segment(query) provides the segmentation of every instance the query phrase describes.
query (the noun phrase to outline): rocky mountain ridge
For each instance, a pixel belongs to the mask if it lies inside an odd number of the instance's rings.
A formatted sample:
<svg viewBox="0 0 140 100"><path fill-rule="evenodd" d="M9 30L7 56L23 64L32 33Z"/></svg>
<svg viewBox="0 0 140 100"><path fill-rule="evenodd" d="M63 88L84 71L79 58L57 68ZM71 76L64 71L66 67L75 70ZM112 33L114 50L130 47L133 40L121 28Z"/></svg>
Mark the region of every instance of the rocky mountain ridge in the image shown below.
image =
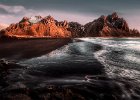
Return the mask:
<svg viewBox="0 0 140 100"><path fill-rule="evenodd" d="M43 18L40 16L35 16L36 19L37 17L37 21L31 18L25 17L18 23L14 24L12 24L7 28L1 31L1 34L5 35L3 36L14 37L28 37L26 38L33 37L50 37L54 38L65 37L70 37L71 33L67 30L68 25L67 21L60 22L56 21L53 17L49 16Z"/></svg>
<svg viewBox="0 0 140 100"><path fill-rule="evenodd" d="M116 12L115 12L110 15L106 16L103 15L97 19L84 25L82 25L76 22L69 22L65 21L65 20L60 22L56 20L51 16L44 17L44 18L40 16L30 17L32 18L24 17L19 23L13 24L12 24L7 28L0 31L1 37L5 37L28 38L43 38L41 37L50 38L61 38L86 37L136 37L140 36L140 34L138 30L134 29L133 30L129 28L128 24L124 19L119 17Z"/></svg>
<svg viewBox="0 0 140 100"><path fill-rule="evenodd" d="M140 36L140 32L139 34L138 30L134 29L133 30L129 28L128 23L124 19L119 17L116 12L112 13L111 15L105 16L103 15L97 19L84 25L85 29L86 36L101 37L131 37Z"/></svg>

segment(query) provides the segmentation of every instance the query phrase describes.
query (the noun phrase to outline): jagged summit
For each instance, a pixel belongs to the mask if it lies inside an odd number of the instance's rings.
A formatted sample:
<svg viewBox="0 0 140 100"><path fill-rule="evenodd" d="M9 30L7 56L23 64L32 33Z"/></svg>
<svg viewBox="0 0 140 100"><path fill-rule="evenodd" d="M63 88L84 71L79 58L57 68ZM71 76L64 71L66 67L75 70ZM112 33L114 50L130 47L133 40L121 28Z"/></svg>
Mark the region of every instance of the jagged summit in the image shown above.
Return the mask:
<svg viewBox="0 0 140 100"><path fill-rule="evenodd" d="M108 15L106 20L108 23L109 24L115 28L127 31L129 31L129 28L127 23L123 18L119 18L118 14L115 12L113 13L111 14L113 15Z"/></svg>
<svg viewBox="0 0 140 100"><path fill-rule="evenodd" d="M46 16L45 19L52 21L56 20L50 15L48 16Z"/></svg>
<svg viewBox="0 0 140 100"><path fill-rule="evenodd" d="M23 19L18 23L29 22L27 23L32 23L32 24L41 22L46 21L48 23L54 22L56 20L51 16L50 15L45 17L40 16L36 16L28 17L23 17Z"/></svg>
<svg viewBox="0 0 140 100"><path fill-rule="evenodd" d="M34 23L36 23L42 20L42 16L33 16L29 18L29 22Z"/></svg>

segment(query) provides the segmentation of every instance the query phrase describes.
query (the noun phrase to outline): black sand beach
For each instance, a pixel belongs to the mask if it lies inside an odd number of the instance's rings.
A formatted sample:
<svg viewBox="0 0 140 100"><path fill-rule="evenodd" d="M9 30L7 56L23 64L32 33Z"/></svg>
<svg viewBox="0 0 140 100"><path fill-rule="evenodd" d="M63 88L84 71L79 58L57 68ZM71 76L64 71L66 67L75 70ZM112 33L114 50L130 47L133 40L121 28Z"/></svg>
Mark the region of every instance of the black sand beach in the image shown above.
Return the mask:
<svg viewBox="0 0 140 100"><path fill-rule="evenodd" d="M72 42L71 40L67 39L58 39L46 40L33 40L23 41L25 40L14 41L10 43L2 43L0 52L2 50L1 58L5 58L9 60L14 60L14 62L8 62L4 60L0 60L0 100L140 100L140 89L139 82L135 79L123 76L119 76L120 75L120 70L112 72L118 75L118 76L114 77L109 76L106 69L106 65L97 58L95 54L97 54L103 50L105 50L104 46L99 44L78 40ZM104 57L108 57L105 63L108 63L110 59L115 62L115 59L123 58L119 56L123 56L127 51L116 51L116 49L108 49L108 54ZM17 51L15 52L8 53L10 50ZM117 58L113 57L114 54ZM19 54L23 54L22 56Z"/></svg>
<svg viewBox="0 0 140 100"><path fill-rule="evenodd" d="M61 47L61 46L65 45L70 42L71 42L71 39L47 39L43 38L45 39L39 39L35 38L33 39L27 39L11 40L3 41L2 39L0 42L0 58L5 58L9 60L18 60L27 59L40 56L47 53L51 52L51 51Z"/></svg>

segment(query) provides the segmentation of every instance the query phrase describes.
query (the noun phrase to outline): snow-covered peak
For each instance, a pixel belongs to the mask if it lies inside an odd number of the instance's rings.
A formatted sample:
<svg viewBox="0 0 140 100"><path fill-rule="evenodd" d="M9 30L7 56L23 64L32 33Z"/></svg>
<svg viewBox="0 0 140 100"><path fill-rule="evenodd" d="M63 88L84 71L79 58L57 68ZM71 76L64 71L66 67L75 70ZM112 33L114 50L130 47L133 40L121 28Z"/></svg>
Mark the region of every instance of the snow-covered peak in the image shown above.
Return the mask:
<svg viewBox="0 0 140 100"><path fill-rule="evenodd" d="M36 23L42 20L42 17L40 16L34 16L30 17L29 21L32 23Z"/></svg>

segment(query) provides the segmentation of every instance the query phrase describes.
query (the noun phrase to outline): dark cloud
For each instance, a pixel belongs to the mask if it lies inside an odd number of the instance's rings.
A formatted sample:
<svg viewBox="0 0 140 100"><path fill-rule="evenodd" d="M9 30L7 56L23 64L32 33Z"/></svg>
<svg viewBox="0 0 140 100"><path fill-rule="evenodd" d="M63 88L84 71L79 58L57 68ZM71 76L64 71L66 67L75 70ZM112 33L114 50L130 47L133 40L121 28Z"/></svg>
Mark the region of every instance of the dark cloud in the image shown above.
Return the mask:
<svg viewBox="0 0 140 100"><path fill-rule="evenodd" d="M0 8L0 14L8 14L8 12L3 9Z"/></svg>
<svg viewBox="0 0 140 100"><path fill-rule="evenodd" d="M140 9L139 3L140 5L140 0L1 0L0 3L11 5L22 5L26 7L26 8L39 9L52 9L63 10L76 12L83 13L109 13L113 11L116 11L121 12L122 10L139 9Z"/></svg>

